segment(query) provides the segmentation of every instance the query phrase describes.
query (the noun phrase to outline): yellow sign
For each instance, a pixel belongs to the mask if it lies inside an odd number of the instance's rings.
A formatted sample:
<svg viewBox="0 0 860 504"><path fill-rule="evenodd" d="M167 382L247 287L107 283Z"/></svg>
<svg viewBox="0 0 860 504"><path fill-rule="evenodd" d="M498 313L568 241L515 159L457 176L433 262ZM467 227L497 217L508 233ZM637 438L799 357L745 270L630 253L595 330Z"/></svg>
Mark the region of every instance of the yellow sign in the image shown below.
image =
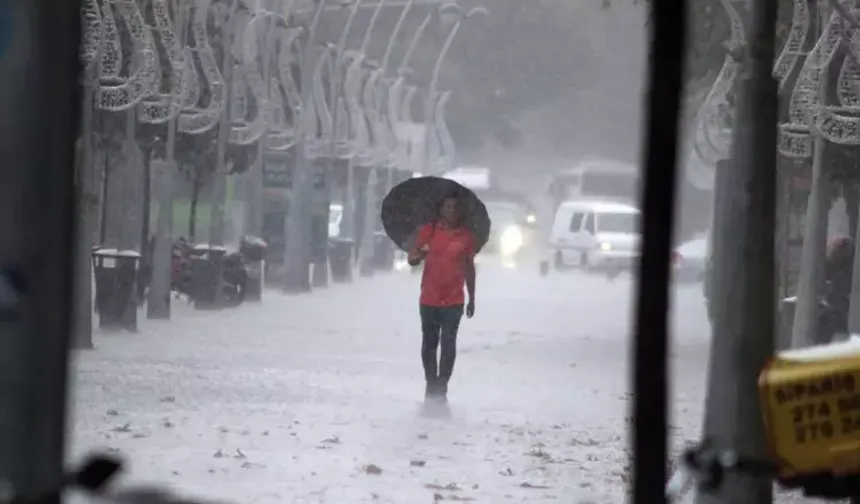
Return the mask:
<svg viewBox="0 0 860 504"><path fill-rule="evenodd" d="M760 398L764 420L773 455L780 468L780 477L784 478L821 473L860 474L860 355L844 355L803 359L778 356L762 371L759 380Z"/></svg>

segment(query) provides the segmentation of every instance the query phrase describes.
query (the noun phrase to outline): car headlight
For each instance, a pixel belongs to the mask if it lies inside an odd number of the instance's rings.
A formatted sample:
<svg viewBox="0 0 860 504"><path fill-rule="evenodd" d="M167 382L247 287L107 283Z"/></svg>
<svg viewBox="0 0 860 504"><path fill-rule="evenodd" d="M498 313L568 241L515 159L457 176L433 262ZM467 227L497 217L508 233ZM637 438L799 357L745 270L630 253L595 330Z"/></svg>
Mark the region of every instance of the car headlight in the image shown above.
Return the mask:
<svg viewBox="0 0 860 504"><path fill-rule="evenodd" d="M601 242L600 245L600 249L603 251L607 252L612 250L612 247L610 243L606 242Z"/></svg>
<svg viewBox="0 0 860 504"><path fill-rule="evenodd" d="M511 255L517 253L523 245L524 237L521 229L517 226L510 226L504 230L500 238L500 250L503 255Z"/></svg>
<svg viewBox="0 0 860 504"><path fill-rule="evenodd" d="M532 214L528 214L526 218L526 222L529 224L534 224L536 221L536 216Z"/></svg>

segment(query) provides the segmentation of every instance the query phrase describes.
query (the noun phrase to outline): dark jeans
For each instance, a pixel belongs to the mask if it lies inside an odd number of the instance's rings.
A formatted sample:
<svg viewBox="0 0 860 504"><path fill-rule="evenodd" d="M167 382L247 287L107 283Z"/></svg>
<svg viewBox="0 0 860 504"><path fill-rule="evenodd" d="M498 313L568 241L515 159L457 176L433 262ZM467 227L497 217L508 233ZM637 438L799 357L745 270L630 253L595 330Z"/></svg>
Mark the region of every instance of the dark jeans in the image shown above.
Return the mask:
<svg viewBox="0 0 860 504"><path fill-rule="evenodd" d="M446 385L452 374L456 355L456 342L458 329L464 310L463 305L440 307L425 305L420 305L420 313L422 325L422 340L421 355L426 379L429 385L439 383ZM441 354L437 370L437 349L441 342Z"/></svg>

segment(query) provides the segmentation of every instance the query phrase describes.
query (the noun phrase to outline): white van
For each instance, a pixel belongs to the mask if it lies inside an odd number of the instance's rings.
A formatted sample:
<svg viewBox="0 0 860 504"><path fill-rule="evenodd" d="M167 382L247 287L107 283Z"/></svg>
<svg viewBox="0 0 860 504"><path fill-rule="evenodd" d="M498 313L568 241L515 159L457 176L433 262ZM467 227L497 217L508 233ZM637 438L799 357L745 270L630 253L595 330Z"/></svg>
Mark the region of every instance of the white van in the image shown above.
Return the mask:
<svg viewBox="0 0 860 504"><path fill-rule="evenodd" d="M625 269L631 267L639 255L639 246L640 238L639 227L640 211L632 205L604 200L578 200L562 202L556 213L551 233L550 244L555 254L556 267L577 266L596 269L611 270Z"/></svg>

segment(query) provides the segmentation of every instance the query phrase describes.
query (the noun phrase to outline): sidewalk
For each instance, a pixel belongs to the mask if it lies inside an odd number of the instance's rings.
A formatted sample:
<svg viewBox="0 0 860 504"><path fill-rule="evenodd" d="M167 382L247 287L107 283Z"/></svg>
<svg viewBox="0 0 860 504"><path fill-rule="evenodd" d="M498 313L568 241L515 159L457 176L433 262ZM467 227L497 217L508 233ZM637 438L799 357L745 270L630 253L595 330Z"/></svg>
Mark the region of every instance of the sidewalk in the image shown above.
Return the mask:
<svg viewBox="0 0 860 504"><path fill-rule="evenodd" d="M264 304L215 313L196 312L178 302L171 322L141 322L141 333L95 337L96 351L78 354L73 454L101 446L117 450L130 457L132 481L165 481L191 493L237 502L421 503L437 499L487 502L564 500L621 503L626 460L627 355L627 290L623 284L566 275L541 279L535 272L486 268L479 272L479 301L475 319L462 321L457 366L450 390L450 416L423 414L423 375L419 360L418 275L388 274L295 297L267 291ZM703 338L687 335L679 348L680 398L688 436L699 422Z"/></svg>

